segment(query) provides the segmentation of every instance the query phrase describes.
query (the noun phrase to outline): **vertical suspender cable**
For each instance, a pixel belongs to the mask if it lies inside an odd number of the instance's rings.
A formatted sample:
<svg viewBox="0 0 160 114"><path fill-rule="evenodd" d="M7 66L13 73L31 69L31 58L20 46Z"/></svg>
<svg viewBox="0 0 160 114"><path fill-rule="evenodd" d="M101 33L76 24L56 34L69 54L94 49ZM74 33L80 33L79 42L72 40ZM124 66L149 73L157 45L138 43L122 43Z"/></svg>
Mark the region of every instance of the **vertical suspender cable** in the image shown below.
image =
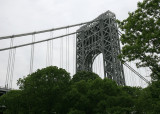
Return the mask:
<svg viewBox="0 0 160 114"><path fill-rule="evenodd" d="M50 66L50 41L48 41L49 45L48 46L48 66Z"/></svg>
<svg viewBox="0 0 160 114"><path fill-rule="evenodd" d="M97 67L98 73L99 71L98 75L101 76L100 65L100 56L98 56L97 60L98 59Z"/></svg>
<svg viewBox="0 0 160 114"><path fill-rule="evenodd" d="M94 61L94 70L97 75L97 63L98 62Z"/></svg>
<svg viewBox="0 0 160 114"><path fill-rule="evenodd" d="M75 54L76 56L75 52L75 47L76 49L75 45L75 41L76 35L77 34L73 35L73 76L75 72Z"/></svg>
<svg viewBox="0 0 160 114"><path fill-rule="evenodd" d="M149 73L146 67L144 67L145 73L145 77L149 77ZM145 84L141 81L143 80L140 80L141 82L140 81L141 85L143 85Z"/></svg>
<svg viewBox="0 0 160 114"><path fill-rule="evenodd" d="M99 64L99 56L97 59L97 74L100 75L99 66L98 68Z"/></svg>
<svg viewBox="0 0 160 114"><path fill-rule="evenodd" d="M51 50L52 48L51 53L51 64L53 67L53 39L51 42Z"/></svg>
<svg viewBox="0 0 160 114"><path fill-rule="evenodd" d="M127 69L127 68L124 64L124 66L126 70L126 74L125 72L126 76L128 85L131 86L130 78L128 77L132 74L129 74L129 69Z"/></svg>
<svg viewBox="0 0 160 114"><path fill-rule="evenodd" d="M13 75L15 63L15 59L16 49L17 48L13 49L13 53L12 64L11 69L10 82L10 88L12 88Z"/></svg>
<svg viewBox="0 0 160 114"><path fill-rule="evenodd" d="M34 44L32 44L31 47L31 52L30 65L30 75L33 71L33 67L34 55ZM32 37L32 43L35 42L35 34L33 34Z"/></svg>
<svg viewBox="0 0 160 114"><path fill-rule="evenodd" d="M46 68L48 65L48 41L47 41L46 54Z"/></svg>
<svg viewBox="0 0 160 114"><path fill-rule="evenodd" d="M134 84L133 79L134 75L131 71L130 69L129 71L129 77L131 74L130 82L132 87L133 85L134 87ZM130 61L129 64L128 62L129 66L131 66Z"/></svg>
<svg viewBox="0 0 160 114"><path fill-rule="evenodd" d="M127 86L129 86L128 81L128 68L127 70L125 65L123 65L124 71L125 81Z"/></svg>
<svg viewBox="0 0 160 114"><path fill-rule="evenodd" d="M63 37L61 38L62 40L62 69L63 67Z"/></svg>
<svg viewBox="0 0 160 114"><path fill-rule="evenodd" d="M53 39L52 41L52 66L53 64L53 58L54 54L53 56L54 50L54 46L53 48L54 44L53 46ZM52 39L53 37L53 30L52 32Z"/></svg>
<svg viewBox="0 0 160 114"><path fill-rule="evenodd" d="M53 66L53 53L54 49L53 44L53 39L52 41L52 59L51 57L52 60L51 61ZM51 36L53 38L53 31L50 33L52 33Z"/></svg>
<svg viewBox="0 0 160 114"><path fill-rule="evenodd" d="M46 67L49 66L53 65L52 64L52 58L53 54L52 56L53 52L53 48L52 50L53 45L53 41L47 41L47 45L46 56Z"/></svg>
<svg viewBox="0 0 160 114"><path fill-rule="evenodd" d="M63 69L63 36L61 39L61 63Z"/></svg>
<svg viewBox="0 0 160 114"><path fill-rule="evenodd" d="M62 37L60 40L60 66L62 69Z"/></svg>
<svg viewBox="0 0 160 114"><path fill-rule="evenodd" d="M68 65L67 60L68 60L67 57L68 57L67 54L67 35L66 38L66 71L67 69L67 63ZM67 29L66 27L66 35L68 31L67 32L68 27Z"/></svg>
<svg viewBox="0 0 160 114"><path fill-rule="evenodd" d="M135 77L135 80L136 86L141 86L139 80L141 79L139 77ZM139 70L136 66L136 71L138 71L141 75L140 68ZM136 60L135 62L137 63L139 61Z"/></svg>
<svg viewBox="0 0 160 114"><path fill-rule="evenodd" d="M67 39L68 43L68 73L69 71L69 34ZM68 29L68 35L69 33L69 27Z"/></svg>
<svg viewBox="0 0 160 114"><path fill-rule="evenodd" d="M129 69L129 76L130 76L132 77L128 79L130 79L131 86L134 86L133 79L134 76L133 76L131 71ZM128 62L129 66L131 66L130 61L129 64Z"/></svg>
<svg viewBox="0 0 160 114"><path fill-rule="evenodd" d="M52 50L52 44L51 46L52 41L50 39L49 44L49 59L48 57L49 61L49 66L51 66L52 62L51 64L52 59L51 61L52 56L51 58L52 54L51 56Z"/></svg>
<svg viewBox="0 0 160 114"><path fill-rule="evenodd" d="M7 69L6 78L5 83L5 87L8 88L8 82L10 75L11 61L12 63L11 59L12 61L12 56L13 50L11 49L9 51L9 55ZM13 46L13 40L15 39L11 38L10 45L11 48Z"/></svg>
<svg viewBox="0 0 160 114"><path fill-rule="evenodd" d="M59 58L60 62L58 63L60 63L59 67L61 67L61 43L59 38L59 40L60 46L59 44L60 48L59 46L60 52L59 50L60 54L59 52Z"/></svg>
<svg viewBox="0 0 160 114"><path fill-rule="evenodd" d="M34 57L34 43L32 47L33 47L33 51L32 54L33 52L32 57L32 71L33 73L33 69ZM35 33L33 36L33 42L35 42Z"/></svg>

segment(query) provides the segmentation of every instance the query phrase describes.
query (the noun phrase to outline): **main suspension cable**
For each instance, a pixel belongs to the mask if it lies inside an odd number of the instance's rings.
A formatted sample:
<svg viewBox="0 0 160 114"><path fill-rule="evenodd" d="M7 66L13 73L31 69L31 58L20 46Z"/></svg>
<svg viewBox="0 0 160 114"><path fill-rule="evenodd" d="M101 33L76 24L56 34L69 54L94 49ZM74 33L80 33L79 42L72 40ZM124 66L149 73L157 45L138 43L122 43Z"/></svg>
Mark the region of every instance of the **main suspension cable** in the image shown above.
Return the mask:
<svg viewBox="0 0 160 114"><path fill-rule="evenodd" d="M47 39L34 42L24 44L10 47L0 49L0 51L10 50L11 49L18 48L30 45L35 44L36 44L44 42L51 40L57 39L70 35L75 34L81 32L79 31L80 32L75 32L68 34L63 35L51 38L49 38Z"/></svg>
<svg viewBox="0 0 160 114"><path fill-rule="evenodd" d="M85 22L77 24L70 25L56 28L49 29L45 30L37 31L26 33L19 34L7 36L4 36L0 37L0 40L12 38L15 37L13 38L18 37L26 36L30 35L43 33L48 32L59 30L69 28L78 26L91 23L99 21L100 20L92 20L94 21Z"/></svg>

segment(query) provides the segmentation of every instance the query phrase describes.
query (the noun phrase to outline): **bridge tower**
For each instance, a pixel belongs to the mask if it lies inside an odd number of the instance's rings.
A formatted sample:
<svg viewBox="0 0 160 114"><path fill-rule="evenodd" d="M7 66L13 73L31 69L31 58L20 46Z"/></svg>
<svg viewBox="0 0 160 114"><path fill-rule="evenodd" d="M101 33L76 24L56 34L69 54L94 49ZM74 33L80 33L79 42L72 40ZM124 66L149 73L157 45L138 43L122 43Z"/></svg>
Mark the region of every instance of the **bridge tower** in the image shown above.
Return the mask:
<svg viewBox="0 0 160 114"><path fill-rule="evenodd" d="M92 69L93 63L96 57L102 52L104 64L103 62L104 70L104 77L107 77L115 81L119 85L125 85L125 81L124 77L123 66L121 62L119 61L117 57L120 53L120 46L118 34L118 31L116 23L116 19L115 14L110 11L107 11L99 16L95 19L94 19L92 23L87 24L81 27L76 31L78 32L76 35L76 72L81 71L92 71Z"/></svg>

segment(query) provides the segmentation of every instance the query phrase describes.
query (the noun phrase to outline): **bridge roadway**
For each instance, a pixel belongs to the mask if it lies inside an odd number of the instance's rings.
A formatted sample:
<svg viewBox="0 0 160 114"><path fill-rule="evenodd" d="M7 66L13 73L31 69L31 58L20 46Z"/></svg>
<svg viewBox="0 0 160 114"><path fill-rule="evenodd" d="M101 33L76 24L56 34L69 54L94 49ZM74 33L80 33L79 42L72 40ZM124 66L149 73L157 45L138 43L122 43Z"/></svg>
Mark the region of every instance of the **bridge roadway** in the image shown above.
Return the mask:
<svg viewBox="0 0 160 114"><path fill-rule="evenodd" d="M11 90L9 89L0 87L0 96L8 92L9 91Z"/></svg>
<svg viewBox="0 0 160 114"><path fill-rule="evenodd" d="M6 88L0 87L0 96L1 96L11 90L12 89L8 89ZM4 105L0 105L0 114L3 114L3 111L7 109L6 108Z"/></svg>

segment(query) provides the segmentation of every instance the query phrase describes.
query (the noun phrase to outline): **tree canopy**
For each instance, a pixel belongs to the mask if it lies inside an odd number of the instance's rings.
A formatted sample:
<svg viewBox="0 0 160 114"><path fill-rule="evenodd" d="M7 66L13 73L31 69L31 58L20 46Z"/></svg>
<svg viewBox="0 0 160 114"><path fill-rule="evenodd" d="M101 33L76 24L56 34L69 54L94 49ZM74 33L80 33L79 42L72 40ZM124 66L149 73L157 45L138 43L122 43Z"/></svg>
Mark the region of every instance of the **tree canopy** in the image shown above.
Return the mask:
<svg viewBox="0 0 160 114"><path fill-rule="evenodd" d="M153 78L158 79L160 79L160 1L158 0L144 0L143 2L139 2L138 5L138 9L133 12L129 13L129 17L126 19L122 21L119 21L119 26L124 33L122 34L121 39L122 44L124 45L122 49L122 53L120 57L122 60L126 61L141 60L137 64L138 67L148 67L152 70L153 74Z"/></svg>
<svg viewBox="0 0 160 114"><path fill-rule="evenodd" d="M3 103L6 105L7 109L13 113L14 113L15 109L17 112L17 109L13 107L14 108L10 108L10 105L16 106L13 104L17 101L20 97L22 102L15 103L20 105L19 109L19 113L24 113L24 112L28 114L29 113L49 113L57 111L62 110L61 106L63 106L60 104L63 104L62 98L63 98L65 93L67 92L69 88L68 87L70 83L70 74L63 69L56 67L51 67L53 66L45 68L38 70L30 75L27 76L22 79L20 78L17 83L19 86L20 90L17 90L17 94L13 94L15 93L14 90L7 93L4 98L2 97L1 99L5 99ZM20 96L22 96L17 98L19 92L21 93ZM12 100L13 99L15 102L12 102ZM11 100L10 97L12 98Z"/></svg>
<svg viewBox="0 0 160 114"><path fill-rule="evenodd" d="M18 83L20 90L12 90L5 95L0 97L0 106L6 106L7 110L4 112L9 113L50 113L67 114L75 114L82 113L80 114L104 113L127 112L131 110L130 108L133 108L134 102L130 95L126 92L121 89L116 83L110 79L101 79L97 74L89 72L79 72L73 76L72 80L70 75L63 69L51 66L37 71L28 76L18 80Z"/></svg>
<svg viewBox="0 0 160 114"><path fill-rule="evenodd" d="M83 80L87 81L91 80L95 80L96 78L100 78L98 75L92 72L83 71L79 71L81 72L78 72L74 75L72 80L73 82L77 82Z"/></svg>
<svg viewBox="0 0 160 114"><path fill-rule="evenodd" d="M51 66L50 67L44 68L35 72L28 76L18 80L19 90L11 90L6 94L0 97L0 107L4 106L6 107L5 114L16 114L21 113L26 114L33 113L37 113L39 114L44 113L51 114L49 113L66 114L121 114L130 113L134 112L138 114L145 113L155 113L159 112L160 100L159 96L160 96L159 87L160 89L160 82L155 82L148 87L144 89L138 87L118 86L115 81L107 78L101 79L97 74L89 72L79 72L74 75L72 79L69 73L68 73L63 69Z"/></svg>

